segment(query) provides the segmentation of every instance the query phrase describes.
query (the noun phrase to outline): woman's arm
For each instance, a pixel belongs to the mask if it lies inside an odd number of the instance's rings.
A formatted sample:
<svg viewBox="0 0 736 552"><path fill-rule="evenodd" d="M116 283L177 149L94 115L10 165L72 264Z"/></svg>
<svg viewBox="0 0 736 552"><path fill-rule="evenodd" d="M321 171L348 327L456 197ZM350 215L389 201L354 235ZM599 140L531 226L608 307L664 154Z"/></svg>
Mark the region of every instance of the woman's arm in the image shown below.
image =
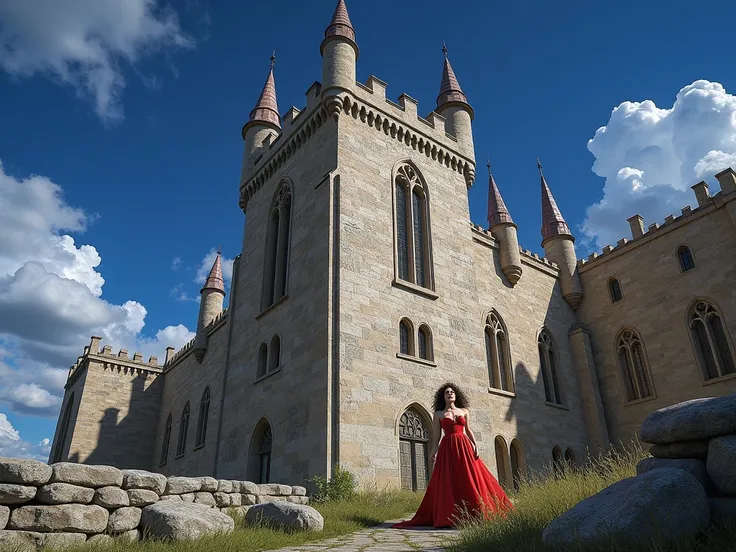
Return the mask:
<svg viewBox="0 0 736 552"><path fill-rule="evenodd" d="M436 411L433 416L433 440L431 453L432 455L432 464L434 464L439 446L440 441L442 437L442 430L440 421L440 417Z"/></svg>
<svg viewBox="0 0 736 552"><path fill-rule="evenodd" d="M469 420L469 413L468 409L463 409L466 423L465 427L465 431L468 437L472 444L476 459L479 458L478 450L476 441L473 433L470 427Z"/></svg>

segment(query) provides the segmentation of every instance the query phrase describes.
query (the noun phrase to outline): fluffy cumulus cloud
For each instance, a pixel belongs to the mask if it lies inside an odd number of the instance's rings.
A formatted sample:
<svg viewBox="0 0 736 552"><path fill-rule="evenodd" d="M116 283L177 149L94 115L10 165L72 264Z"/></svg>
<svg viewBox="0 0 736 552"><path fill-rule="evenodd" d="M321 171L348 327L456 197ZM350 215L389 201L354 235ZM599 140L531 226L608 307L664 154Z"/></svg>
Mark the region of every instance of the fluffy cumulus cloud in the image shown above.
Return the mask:
<svg viewBox="0 0 736 552"><path fill-rule="evenodd" d="M184 325L169 326L148 337L142 334L147 313L143 305L133 300L114 305L101 297L104 280L97 268L102 259L92 245L79 245L65 232L82 233L95 217L67 204L59 186L46 177L34 176L19 179L5 173L0 163L0 295L0 402L16 413L55 416L59 409L68 367L88 343L90 335L100 335L105 343L132 351L140 351L145 355L155 354L162 360L166 346L180 347L194 336Z"/></svg>
<svg viewBox="0 0 736 552"><path fill-rule="evenodd" d="M125 85L122 69L124 65L134 68L149 86L160 85L160 77L143 73L140 64L142 59L158 52L166 54L193 46L193 39L182 31L176 13L154 0L42 0L24 1L0 0L0 66L11 75L19 77L43 75L74 88L79 95L92 100L97 114L105 121L115 121L122 118L121 96Z"/></svg>
<svg viewBox="0 0 736 552"><path fill-rule="evenodd" d="M13 426L4 413L0 413L0 457L23 458L33 458L44 462L48 461L51 445L50 439L46 438L39 443L35 445L25 441L21 437L19 433Z"/></svg>
<svg viewBox="0 0 736 552"><path fill-rule="evenodd" d="M708 180L712 192L719 190L713 175L729 166L736 168L736 96L729 94L720 83L699 80L680 89L671 108L659 108L650 100L639 102L624 102L614 109L607 124L599 129L588 143L588 148L595 157L593 172L605 179L603 199L588 208L582 228L585 237L598 248L615 243L622 237L631 237L626 219L638 213L644 218L646 225L656 222L661 223L665 216L679 213L682 207L696 203L690 186L702 180Z"/></svg>

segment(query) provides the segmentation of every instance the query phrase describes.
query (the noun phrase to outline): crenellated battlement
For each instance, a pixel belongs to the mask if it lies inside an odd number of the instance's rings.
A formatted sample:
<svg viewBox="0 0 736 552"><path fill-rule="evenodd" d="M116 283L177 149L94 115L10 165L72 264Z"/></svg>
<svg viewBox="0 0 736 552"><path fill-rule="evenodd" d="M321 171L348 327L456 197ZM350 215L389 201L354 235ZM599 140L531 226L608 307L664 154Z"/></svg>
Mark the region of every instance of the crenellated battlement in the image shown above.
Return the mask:
<svg viewBox="0 0 736 552"><path fill-rule="evenodd" d="M529 250L519 247L519 254L530 264L534 264L557 270L559 268L557 264L542 256ZM470 224L472 231L484 237L489 244L496 247L497 242L490 231L470 221Z"/></svg>
<svg viewBox="0 0 736 552"><path fill-rule="evenodd" d="M184 358L187 354L193 350L196 338L196 337L187 343L175 353L173 348L167 349L167 357L163 368L167 370L170 369ZM208 336L227 321L229 309L224 309L204 328Z"/></svg>

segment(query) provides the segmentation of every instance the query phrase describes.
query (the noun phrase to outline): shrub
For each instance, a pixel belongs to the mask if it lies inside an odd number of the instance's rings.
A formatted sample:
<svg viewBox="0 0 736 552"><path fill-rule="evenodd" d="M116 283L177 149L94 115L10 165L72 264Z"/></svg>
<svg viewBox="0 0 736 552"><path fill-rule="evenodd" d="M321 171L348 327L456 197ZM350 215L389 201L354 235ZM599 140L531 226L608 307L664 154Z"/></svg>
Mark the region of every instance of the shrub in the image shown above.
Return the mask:
<svg viewBox="0 0 736 552"><path fill-rule="evenodd" d="M336 464L333 470L332 478L328 480L325 476L314 476L306 481L312 485L314 489L310 497L310 502L319 504L330 501L338 501L349 500L355 496L357 487L355 476L349 471Z"/></svg>

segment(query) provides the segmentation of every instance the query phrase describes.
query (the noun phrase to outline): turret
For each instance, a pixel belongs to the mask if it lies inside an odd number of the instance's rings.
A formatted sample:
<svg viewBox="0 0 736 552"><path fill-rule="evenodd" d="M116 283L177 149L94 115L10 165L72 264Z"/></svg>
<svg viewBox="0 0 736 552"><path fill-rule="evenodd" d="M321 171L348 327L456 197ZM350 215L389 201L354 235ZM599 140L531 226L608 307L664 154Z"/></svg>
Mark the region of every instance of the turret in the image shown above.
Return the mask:
<svg viewBox="0 0 736 552"><path fill-rule="evenodd" d="M207 332L207 326L222 312L225 293L224 281L222 274L222 266L221 251L219 247L212 267L203 287L200 292L201 297L197 329L194 346L194 355L197 362L201 363L207 350L208 345Z"/></svg>
<svg viewBox="0 0 736 552"><path fill-rule="evenodd" d="M343 104L339 96L340 93L354 90L356 79L356 64L359 53L358 47L355 40L356 36L350 20L344 0L339 0L330 23L325 31L325 37L320 46L320 51L323 58L321 92L324 105L328 113L337 121Z"/></svg>
<svg viewBox="0 0 736 552"><path fill-rule="evenodd" d="M280 117L277 104L274 76L275 53L271 57L271 68L259 98L254 108L250 113L248 122L243 126L241 134L245 143L245 148L241 174L241 184L253 176L255 163L263 153L264 143L270 136L271 140L281 132Z"/></svg>
<svg viewBox="0 0 736 552"><path fill-rule="evenodd" d="M545 251L546 257L559 266L560 287L563 297L573 310L577 309L583 298L582 288L577 270L577 260L574 245L574 239L567 224L558 208L543 174L541 163L537 160L541 180L542 204L542 226L541 231L543 240L541 244Z"/></svg>
<svg viewBox="0 0 736 552"><path fill-rule="evenodd" d="M468 157L474 160L474 150L472 128L472 121L474 117L474 112L459 84L448 58L448 52L446 47L443 43L443 52L445 57L440 90L437 100L436 112L446 119L445 128L447 133L457 138L462 153Z"/></svg>
<svg viewBox="0 0 736 552"><path fill-rule="evenodd" d="M521 277L522 269L517 234L517 227L511 217L499 191L492 174L490 160L487 165L489 174L488 209L488 217L489 229L493 236L499 244L501 265L502 270L513 287Z"/></svg>

